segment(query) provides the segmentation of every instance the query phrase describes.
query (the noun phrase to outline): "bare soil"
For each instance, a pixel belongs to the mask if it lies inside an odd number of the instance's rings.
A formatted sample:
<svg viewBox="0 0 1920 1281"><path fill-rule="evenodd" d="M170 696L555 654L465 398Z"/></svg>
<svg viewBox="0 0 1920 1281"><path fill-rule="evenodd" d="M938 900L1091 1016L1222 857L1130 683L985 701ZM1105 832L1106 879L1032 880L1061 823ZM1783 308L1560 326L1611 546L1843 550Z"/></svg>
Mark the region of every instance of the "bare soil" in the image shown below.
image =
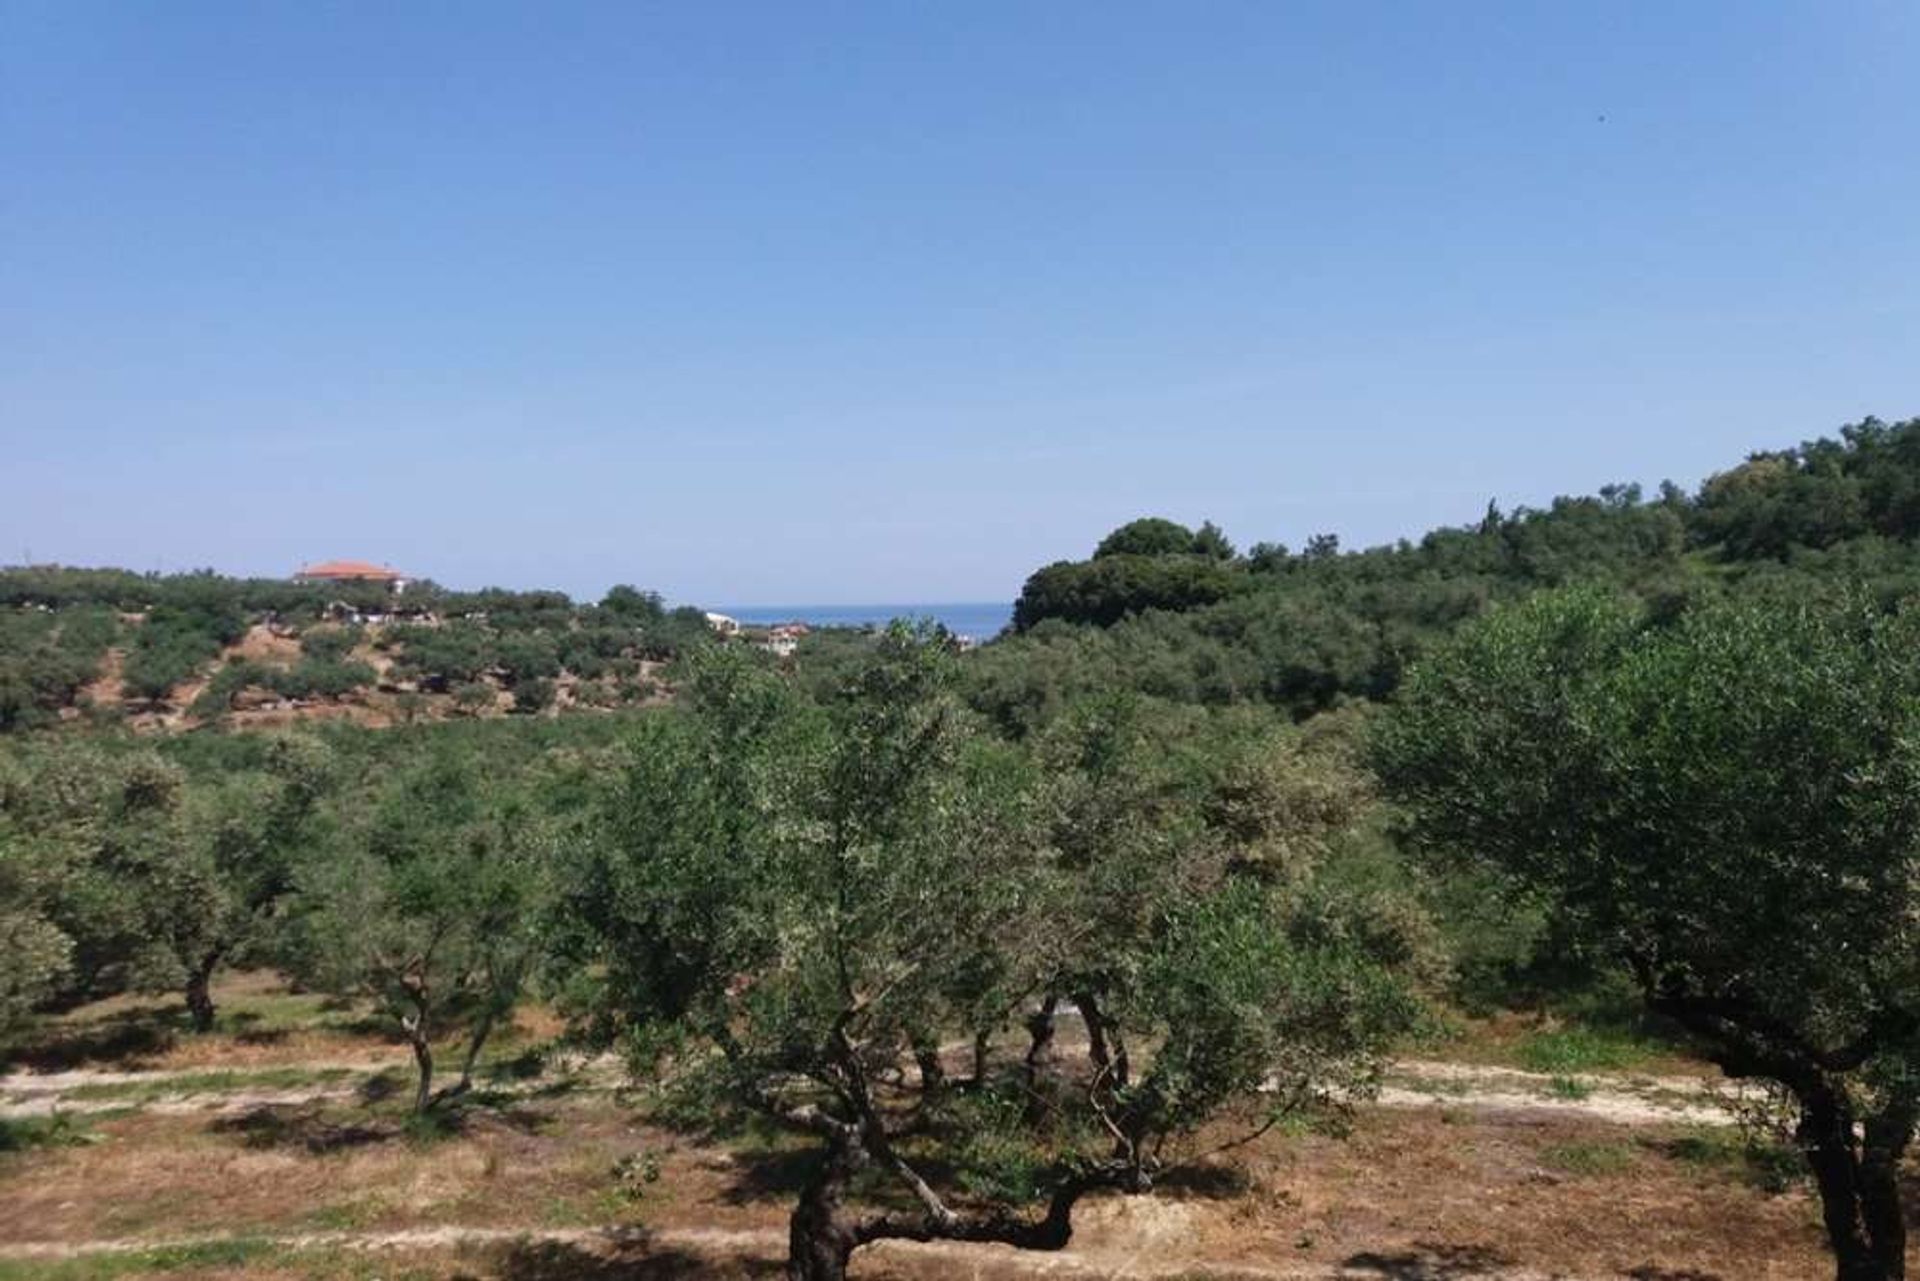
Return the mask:
<svg viewBox="0 0 1920 1281"><path fill-rule="evenodd" d="M78 1091L106 1110L76 1119L79 1141L0 1155L0 1276L69 1276L89 1258L116 1253L115 1275L363 1278L758 1277L779 1275L788 1210L814 1156L802 1140L715 1142L655 1124L617 1091L617 1064L521 1080L474 1103L447 1135L422 1138L404 1123L398 1047L354 1027L359 1011L329 1009L263 975L240 975L222 985L226 1007L283 1039L251 1044L243 1031L182 1039L143 1056L91 1058L0 1079L0 1096L12 1103L59 1101ZM1042 1255L996 1247L884 1245L855 1256L861 1278L1218 1277L1434 1281L1632 1278L1638 1281L1786 1281L1831 1275L1816 1208L1805 1189L1766 1190L1695 1075L1588 1074L1574 1080L1449 1062L1408 1061L1397 1068L1387 1106L1360 1106L1347 1133L1275 1131L1141 1197L1094 1197L1080 1208L1070 1249ZM70 1019L74 1033L114 1020L158 1016L149 1005L126 1000ZM351 1071L304 1085L253 1088L245 1072ZM639 1154L658 1164L654 1181L625 1186L615 1166ZM517 1033L528 1040L556 1030L551 1016L535 1013ZM236 1240L252 1243L228 1261L191 1251ZM162 1243L176 1249L142 1273L140 1251ZM199 1082L190 1093L167 1094L166 1081ZM208 1084L207 1071L232 1071L230 1082Z"/></svg>
<svg viewBox="0 0 1920 1281"><path fill-rule="evenodd" d="M1083 1206L1072 1247L1060 1255L1030 1255L998 1248L889 1246L860 1256L858 1276L1247 1275L1428 1277L1533 1276L1756 1279L1818 1277L1827 1266L1813 1207L1802 1192L1767 1197L1728 1172L1701 1169L1673 1154L1684 1135L1506 1113L1443 1114L1383 1110L1362 1115L1350 1136L1273 1138L1148 1198L1099 1198ZM604 1244L585 1229L643 1227L679 1249L715 1247L770 1266L782 1255L785 1214L808 1159L804 1149L731 1149L703 1144L639 1122L609 1099L523 1103L471 1117L460 1135L429 1144L407 1140L392 1121L321 1108L257 1108L235 1116L131 1114L100 1123L101 1142L10 1158L0 1176L0 1257L44 1257L101 1245L256 1236L278 1237L284 1249L353 1248L359 1236L397 1249L491 1243L525 1234L577 1250ZM615 1189L612 1170L621 1157L644 1149L660 1158L661 1177L630 1202ZM1617 1153L1600 1174L1568 1173L1563 1154L1571 1149Z"/></svg>
<svg viewBox="0 0 1920 1281"><path fill-rule="evenodd" d="M278 634L264 624L253 624L237 644L229 647L222 656L222 662L243 659L272 666L291 667L300 660L302 650L299 640L294 636Z"/></svg>

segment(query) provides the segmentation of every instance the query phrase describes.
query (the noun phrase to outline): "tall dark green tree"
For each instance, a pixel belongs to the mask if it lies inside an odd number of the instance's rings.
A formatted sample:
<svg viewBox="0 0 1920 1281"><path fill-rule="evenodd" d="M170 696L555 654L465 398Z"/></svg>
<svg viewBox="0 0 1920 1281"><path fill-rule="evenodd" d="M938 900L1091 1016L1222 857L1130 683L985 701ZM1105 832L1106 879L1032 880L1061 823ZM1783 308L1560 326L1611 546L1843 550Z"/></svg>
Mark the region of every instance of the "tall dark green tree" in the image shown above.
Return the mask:
<svg viewBox="0 0 1920 1281"><path fill-rule="evenodd" d="M1098 545L1094 553L1095 558L1117 555L1136 555L1147 556L1194 553L1195 549L1195 532L1183 525L1165 518L1149 517L1132 521L1113 530Z"/></svg>
<svg viewBox="0 0 1920 1281"><path fill-rule="evenodd" d="M1221 529L1210 520L1204 522L1198 531L1194 534L1190 550L1195 554L1218 560L1232 560L1236 554L1234 546Z"/></svg>

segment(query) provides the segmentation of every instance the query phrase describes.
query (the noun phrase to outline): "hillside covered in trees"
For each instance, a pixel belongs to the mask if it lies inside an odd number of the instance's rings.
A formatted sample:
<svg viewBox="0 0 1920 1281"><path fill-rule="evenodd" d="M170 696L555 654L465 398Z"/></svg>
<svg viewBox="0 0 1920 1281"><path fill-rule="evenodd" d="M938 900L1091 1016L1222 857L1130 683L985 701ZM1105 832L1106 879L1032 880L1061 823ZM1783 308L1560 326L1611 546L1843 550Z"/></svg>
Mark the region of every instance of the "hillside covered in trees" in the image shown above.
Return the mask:
<svg viewBox="0 0 1920 1281"><path fill-rule="evenodd" d="M1479 521L1364 550L1343 550L1334 534L1317 535L1299 550L1261 541L1239 551L1220 529L1145 517L1111 532L1086 560L1045 565L1024 583L1009 634L968 661L968 700L1006 733L1026 734L1084 693L1125 689L1183 704L1268 704L1299 720L1347 701L1385 699L1417 656L1491 604L1574 582L1603 582L1626 590L1664 617L1726 592L1865 590L1887 603L1920 589L1920 419L1889 423L1870 418L1794 448L1759 452L1688 492L1664 482L1651 495L1633 483L1504 513L1491 503ZM662 694L660 667L709 638L698 609L668 609L656 594L618 586L593 605L550 591L453 592L417 583L399 610L383 588L56 567L0 569L0 733L81 717L151 724L273 723L290 710L337 712L377 725L444 715L636 706ZM798 665L824 689L861 653L858 637L826 629L801 646Z"/></svg>
<svg viewBox="0 0 1920 1281"><path fill-rule="evenodd" d="M1794 448L1757 453L1688 492L1668 482L1649 495L1637 484L1608 485L1591 496L1558 498L1545 508L1488 509L1480 521L1365 550L1342 551L1335 535L1318 535L1298 550L1262 541L1241 552L1211 523L1196 531L1156 517L1138 520L1107 535L1088 560L1050 564L1029 577L1015 607L1015 637L982 654L973 699L1008 732L1023 732L1080 691L1123 688L1177 701L1216 705L1262 701L1301 719L1346 700L1386 698L1412 661L1460 624L1498 602L1576 582L1607 582L1641 599L1657 614L1673 616L1698 600L1741 590L1793 594L1860 588L1888 603L1920 589L1920 419L1889 423L1870 418Z"/></svg>
<svg viewBox="0 0 1920 1281"><path fill-rule="evenodd" d="M708 636L702 611L688 607L669 610L656 594L616 586L596 605L576 605L563 592L489 590L461 593L416 583L401 597L373 584L320 584L222 577L209 571L162 576L107 569L24 567L0 571L0 733L78 718L172 726L284 721L291 713L338 714L372 724L503 710L533 714L557 705L608 709L641 703L658 695L657 668Z"/></svg>

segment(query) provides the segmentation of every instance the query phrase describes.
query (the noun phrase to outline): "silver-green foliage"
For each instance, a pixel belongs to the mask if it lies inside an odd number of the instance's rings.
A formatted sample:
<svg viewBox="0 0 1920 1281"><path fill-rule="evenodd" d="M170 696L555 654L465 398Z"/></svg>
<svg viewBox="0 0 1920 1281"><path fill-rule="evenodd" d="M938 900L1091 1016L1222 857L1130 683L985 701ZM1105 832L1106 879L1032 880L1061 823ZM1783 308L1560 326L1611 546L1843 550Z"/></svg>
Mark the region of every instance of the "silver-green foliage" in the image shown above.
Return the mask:
<svg viewBox="0 0 1920 1281"><path fill-rule="evenodd" d="M408 1040L418 1068L415 1105L421 1111L468 1088L475 1063L491 1032L512 1012L537 957L543 896L549 881L554 836L542 812L527 800L524 778L488 775L478 762L433 739L419 762L385 778L343 829L334 856L304 864L297 881L297 940L291 955L302 974L322 989L370 998ZM453 1034L465 1036L465 1051L458 1083L437 1095L433 1089L435 1042Z"/></svg>
<svg viewBox="0 0 1920 1281"><path fill-rule="evenodd" d="M1403 989L1311 876L1258 875L1254 851L1289 847L1238 799L1234 821L1263 835L1236 842L1215 832L1184 761L1140 788L1139 804L1103 809L1097 787L1053 781L1045 760L980 734L953 694L952 660L940 638L895 630L837 696L819 705L740 656L717 651L696 664L690 710L643 725L597 832L563 876L559 933L586 1022L704 1101L709 1119L753 1113L817 1138L822 1161L794 1211L794 1274L838 1277L858 1245L884 1237L992 1240L1038 1249L1064 1245L1076 1199L1098 1186L1140 1191L1200 1149L1180 1142L1237 1103L1254 1129L1277 1107L1359 1080L1409 1008ZM1141 1061L1137 1072L1090 1064L1079 1082L1035 1096L1015 1074L947 1083L938 1048L951 1037L966 1045L1019 1017L1047 992L1098 970L1067 994L1112 994L1109 1046L1124 1031ZM911 1200L912 1211L856 1208L851 1192L860 1169L875 1169ZM933 1172L946 1168L984 1204L961 1210ZM903 1110L903 1070L917 1063L917 1102ZM1088 742L1077 755L1091 763L1107 749Z"/></svg>
<svg viewBox="0 0 1920 1281"><path fill-rule="evenodd" d="M1904 1234L1896 1169L1920 1113L1920 637L1920 612L1758 601L1701 607L1670 626L1653 626L1633 607L1601 591L1578 590L1541 597L1476 624L1414 673L1377 743L1377 764L1428 847L1491 868L1518 891L1542 895L1570 937L1629 972L1653 1010L1680 1021L1730 1074L1777 1080L1801 1106L1800 1140L1824 1194L1828 1230L1846 1279L1900 1276Z"/></svg>

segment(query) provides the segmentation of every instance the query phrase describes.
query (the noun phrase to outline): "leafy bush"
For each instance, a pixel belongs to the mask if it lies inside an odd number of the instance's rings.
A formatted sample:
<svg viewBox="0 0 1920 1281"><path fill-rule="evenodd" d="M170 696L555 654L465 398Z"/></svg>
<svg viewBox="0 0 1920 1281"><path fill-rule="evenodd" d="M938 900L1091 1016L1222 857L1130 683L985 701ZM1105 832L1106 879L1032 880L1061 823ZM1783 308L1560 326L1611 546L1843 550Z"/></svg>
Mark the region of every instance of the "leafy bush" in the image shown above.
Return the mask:
<svg viewBox="0 0 1920 1281"><path fill-rule="evenodd" d="M249 660L239 660L229 663L214 674L188 710L194 717L205 720L216 719L231 710L233 697L248 685L274 689L277 673Z"/></svg>
<svg viewBox="0 0 1920 1281"><path fill-rule="evenodd" d="M300 643L303 656L310 661L323 662L340 662L365 638L362 628L325 626L308 628L301 634Z"/></svg>
<svg viewBox="0 0 1920 1281"><path fill-rule="evenodd" d="M549 679L560 674L561 668L558 648L550 638L542 634L511 634L501 637L495 649L496 665L501 668L509 686L515 686L524 680Z"/></svg>
<svg viewBox="0 0 1920 1281"><path fill-rule="evenodd" d="M1569 1026L1530 1034L1518 1047L1518 1058L1522 1065L1533 1071L1561 1076L1568 1074L1613 1071L1631 1068L1644 1063L1651 1055L1652 1047L1632 1037L1581 1026Z"/></svg>
<svg viewBox="0 0 1920 1281"><path fill-rule="evenodd" d="M337 698L375 683L377 675L373 668L363 662L309 658L287 671L273 676L273 686L286 697L300 699L317 697Z"/></svg>
<svg viewBox="0 0 1920 1281"><path fill-rule="evenodd" d="M465 713L474 714L491 707L495 701L495 693L493 687L483 682L470 682L456 687L453 691L454 704Z"/></svg>
<svg viewBox="0 0 1920 1281"><path fill-rule="evenodd" d="M56 613L34 610L0 612L0 733L50 722L62 709L73 706L80 690L95 677L105 650L116 634L117 624L110 612L94 609L78 609Z"/></svg>
<svg viewBox="0 0 1920 1281"><path fill-rule="evenodd" d="M437 691L471 683L493 668L496 662L493 637L476 623L451 622L438 627L410 626L393 630L401 653L396 665L399 673Z"/></svg>
<svg viewBox="0 0 1920 1281"><path fill-rule="evenodd" d="M520 681L513 689L513 709L516 713L533 714L543 711L554 703L556 688L552 681L544 678L532 677Z"/></svg>
<svg viewBox="0 0 1920 1281"><path fill-rule="evenodd" d="M1701 1127L1663 1145L1667 1156L1693 1165L1732 1171L1742 1180L1771 1195L1780 1195L1808 1182L1804 1157L1793 1144L1751 1128Z"/></svg>

